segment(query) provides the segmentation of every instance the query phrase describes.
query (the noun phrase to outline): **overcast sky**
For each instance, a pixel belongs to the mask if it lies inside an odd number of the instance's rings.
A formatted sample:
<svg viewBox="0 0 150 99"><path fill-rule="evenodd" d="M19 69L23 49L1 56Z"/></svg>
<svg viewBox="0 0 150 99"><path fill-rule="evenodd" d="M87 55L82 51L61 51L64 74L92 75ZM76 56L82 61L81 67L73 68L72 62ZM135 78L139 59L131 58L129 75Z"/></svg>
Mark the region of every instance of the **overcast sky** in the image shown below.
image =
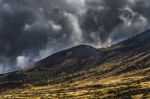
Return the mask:
<svg viewBox="0 0 150 99"><path fill-rule="evenodd" d="M149 15L150 7L150 0L0 0L0 61L0 73L11 71L17 69L24 68L25 66L54 53L55 52L77 45L82 44L88 44L97 47L106 47L111 45L111 44L135 35L149 28L150 14Z"/></svg>

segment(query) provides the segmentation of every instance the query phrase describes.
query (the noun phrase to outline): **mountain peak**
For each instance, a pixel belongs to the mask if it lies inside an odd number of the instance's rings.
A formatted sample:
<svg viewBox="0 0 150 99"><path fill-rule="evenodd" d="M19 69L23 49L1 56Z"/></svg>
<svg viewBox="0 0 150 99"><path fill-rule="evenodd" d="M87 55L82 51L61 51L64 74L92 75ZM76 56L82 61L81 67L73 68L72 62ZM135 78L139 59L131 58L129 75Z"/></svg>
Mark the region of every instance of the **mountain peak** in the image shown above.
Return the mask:
<svg viewBox="0 0 150 99"><path fill-rule="evenodd" d="M63 69L61 70L62 72L65 68L69 70L73 70L80 69L87 65L87 64L90 65L95 65L95 61L97 61L98 60L101 53L101 51L93 47L86 45L80 45L73 47L56 53L40 61L33 65L32 69L29 70L32 71L39 69L37 70L41 69L40 70L44 68L49 68L56 67L54 68L59 68Z"/></svg>

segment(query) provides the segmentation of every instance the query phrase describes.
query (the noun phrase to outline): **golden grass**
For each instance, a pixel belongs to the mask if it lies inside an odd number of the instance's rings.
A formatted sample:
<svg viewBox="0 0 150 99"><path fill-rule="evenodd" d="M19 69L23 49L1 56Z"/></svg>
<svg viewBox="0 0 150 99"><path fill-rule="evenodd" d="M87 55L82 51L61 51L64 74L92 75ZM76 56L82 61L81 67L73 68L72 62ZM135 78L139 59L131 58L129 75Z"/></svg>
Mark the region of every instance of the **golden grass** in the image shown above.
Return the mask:
<svg viewBox="0 0 150 99"><path fill-rule="evenodd" d="M114 74L117 73L120 68L121 71L125 67L127 67L136 63L144 58L149 56L149 53L140 53L140 54L129 57L126 64L122 65L124 61L121 61L125 58L123 57L117 60L113 60L106 62L108 63L101 64L101 66L78 72L71 75L72 76L68 75L66 76L70 78L69 80L59 84L51 84L43 86L32 86L25 88L19 88L7 90L3 92L1 92L0 99L123 99L144 99L150 99L150 78L149 80L150 75L145 73L145 72L150 70L150 67L145 68L129 72L124 73L117 75Z"/></svg>
<svg viewBox="0 0 150 99"><path fill-rule="evenodd" d="M41 86L36 87L32 86L28 88L20 88L6 91L2 93L1 92L0 99L63 99L61 98L66 99L89 99L93 97L102 98L107 98L109 99L109 97L114 98L118 95L119 97L123 97L124 95L121 94L127 93L128 95L128 92L133 91L136 93L130 95L134 99L140 99L144 96L144 92L139 93L138 91L150 88L150 81L142 82L138 83L134 83L132 82L137 81L147 77L148 76L140 76L128 77L118 76L120 77L115 76L114 77L110 77L105 79L95 80L94 82L91 78L91 81L85 81L87 80L72 82L74 83L65 83L53 85ZM150 93L147 93L146 98L149 99ZM97 85L101 85L103 87L93 87ZM137 93L135 92L137 91Z"/></svg>

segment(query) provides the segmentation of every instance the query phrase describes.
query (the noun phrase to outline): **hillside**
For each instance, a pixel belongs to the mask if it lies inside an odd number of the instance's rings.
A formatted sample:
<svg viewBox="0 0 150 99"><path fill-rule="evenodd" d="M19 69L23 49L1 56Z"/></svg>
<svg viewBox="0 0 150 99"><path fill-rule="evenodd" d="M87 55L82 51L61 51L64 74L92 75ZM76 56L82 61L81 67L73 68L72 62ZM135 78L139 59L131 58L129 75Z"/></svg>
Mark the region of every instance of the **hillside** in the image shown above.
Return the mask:
<svg viewBox="0 0 150 99"><path fill-rule="evenodd" d="M33 98L56 99L77 99L109 99L150 99L150 31L148 30L134 37L122 42L116 44L108 48L104 49L97 49L90 46L84 45L77 46L54 54L34 64L30 69L22 71L17 71L12 73L4 74L0 76L0 80L1 84L0 85L1 93L0 97L5 99L22 98L26 99Z"/></svg>

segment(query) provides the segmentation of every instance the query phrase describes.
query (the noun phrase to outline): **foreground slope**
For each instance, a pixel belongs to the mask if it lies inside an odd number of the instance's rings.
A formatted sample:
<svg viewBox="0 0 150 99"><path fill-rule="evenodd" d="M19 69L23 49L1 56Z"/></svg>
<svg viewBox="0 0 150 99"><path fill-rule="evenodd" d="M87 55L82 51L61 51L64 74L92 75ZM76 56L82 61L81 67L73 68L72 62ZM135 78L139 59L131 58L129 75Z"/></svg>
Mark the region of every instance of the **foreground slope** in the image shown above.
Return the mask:
<svg viewBox="0 0 150 99"><path fill-rule="evenodd" d="M13 89L6 89L1 92L1 97L5 99L5 98L9 99L16 98L26 98L24 99L35 98L57 98L61 99L68 98L89 99L94 98L109 99L139 99L150 99L150 31L146 31L146 32L112 46L112 47L105 49L98 50L92 47L88 46L80 46L57 53L37 63L28 70L15 73L14 77L18 76L24 77L24 80L18 80L24 85ZM0 76L6 79L2 81L8 80L11 74Z"/></svg>

